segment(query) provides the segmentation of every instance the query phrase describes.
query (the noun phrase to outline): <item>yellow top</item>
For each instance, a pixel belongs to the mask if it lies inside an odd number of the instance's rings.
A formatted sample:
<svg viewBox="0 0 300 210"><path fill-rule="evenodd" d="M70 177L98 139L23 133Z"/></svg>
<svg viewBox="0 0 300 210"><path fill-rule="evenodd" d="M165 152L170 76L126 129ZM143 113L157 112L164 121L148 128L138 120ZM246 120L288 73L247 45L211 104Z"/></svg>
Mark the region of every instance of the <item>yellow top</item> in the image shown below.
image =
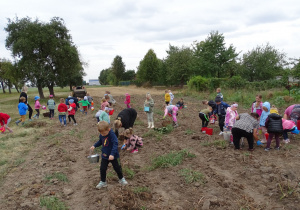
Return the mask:
<svg viewBox="0 0 300 210"><path fill-rule="evenodd" d="M171 94L167 93L165 95L165 102L170 102L170 95Z"/></svg>

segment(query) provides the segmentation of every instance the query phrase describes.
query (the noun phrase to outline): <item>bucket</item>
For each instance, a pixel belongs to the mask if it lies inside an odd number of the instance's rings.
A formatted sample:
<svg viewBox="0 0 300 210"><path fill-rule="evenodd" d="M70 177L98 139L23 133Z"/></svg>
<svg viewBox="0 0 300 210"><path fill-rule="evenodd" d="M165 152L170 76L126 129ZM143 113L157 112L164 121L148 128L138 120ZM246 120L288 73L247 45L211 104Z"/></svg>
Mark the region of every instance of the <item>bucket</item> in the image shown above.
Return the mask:
<svg viewBox="0 0 300 210"><path fill-rule="evenodd" d="M267 133L265 133L266 140L268 140L269 134Z"/></svg>
<svg viewBox="0 0 300 210"><path fill-rule="evenodd" d="M115 110L110 110L109 113L109 115L113 115L114 111Z"/></svg>
<svg viewBox="0 0 300 210"><path fill-rule="evenodd" d="M206 130L206 134L211 135L213 134L213 129L211 128L206 128L205 132Z"/></svg>
<svg viewBox="0 0 300 210"><path fill-rule="evenodd" d="M87 157L90 163L95 163L99 162L99 158L100 158L98 154L94 154L96 155L90 155Z"/></svg>
<svg viewBox="0 0 300 210"><path fill-rule="evenodd" d="M223 134L224 140L230 142L231 132L227 131L224 131Z"/></svg>
<svg viewBox="0 0 300 210"><path fill-rule="evenodd" d="M207 127L203 127L202 129L201 127L201 132L203 133L207 133L206 132Z"/></svg>

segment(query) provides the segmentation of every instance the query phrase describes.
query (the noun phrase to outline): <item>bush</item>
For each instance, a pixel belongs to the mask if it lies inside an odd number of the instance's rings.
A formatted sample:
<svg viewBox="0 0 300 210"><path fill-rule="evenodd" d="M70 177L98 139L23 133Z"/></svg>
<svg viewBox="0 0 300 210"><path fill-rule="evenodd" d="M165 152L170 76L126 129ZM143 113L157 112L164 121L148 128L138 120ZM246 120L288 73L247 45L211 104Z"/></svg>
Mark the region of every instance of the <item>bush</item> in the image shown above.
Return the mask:
<svg viewBox="0 0 300 210"><path fill-rule="evenodd" d="M201 76L197 76L193 77L189 80L187 84L189 89L191 90L202 91L206 90L208 87L208 81L209 83L208 79L205 78Z"/></svg>
<svg viewBox="0 0 300 210"><path fill-rule="evenodd" d="M243 88L244 88L246 84L246 79L245 81L242 77L241 79L241 76L234 76L232 77L225 82L225 86L228 88L238 89Z"/></svg>
<svg viewBox="0 0 300 210"><path fill-rule="evenodd" d="M224 83L224 81L227 81L227 78L209 78L209 89L211 90L215 90L217 88L221 87L222 83Z"/></svg>
<svg viewBox="0 0 300 210"><path fill-rule="evenodd" d="M129 81L119 81L119 86L129 86L131 82Z"/></svg>

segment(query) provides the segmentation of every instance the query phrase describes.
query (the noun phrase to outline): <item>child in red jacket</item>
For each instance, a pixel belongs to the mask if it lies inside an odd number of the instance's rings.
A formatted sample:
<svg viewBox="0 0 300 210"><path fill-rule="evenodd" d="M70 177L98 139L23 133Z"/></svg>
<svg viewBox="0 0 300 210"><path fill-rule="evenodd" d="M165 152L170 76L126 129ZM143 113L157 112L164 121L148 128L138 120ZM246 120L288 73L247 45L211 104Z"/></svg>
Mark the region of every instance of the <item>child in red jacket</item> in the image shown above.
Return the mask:
<svg viewBox="0 0 300 210"><path fill-rule="evenodd" d="M3 134L5 130L5 129L9 130L10 133L14 132L8 127L9 122L11 121L11 117L7 114L3 113L0 113L0 120L1 126L0 130L1 130Z"/></svg>
<svg viewBox="0 0 300 210"><path fill-rule="evenodd" d="M60 100L60 104L58 105L59 119L60 122L63 127L63 125L66 126L66 116L68 109L67 104L66 106L64 98L61 98Z"/></svg>
<svg viewBox="0 0 300 210"><path fill-rule="evenodd" d="M127 108L131 108L130 103L130 96L127 92L125 95L126 97L124 102L127 106Z"/></svg>
<svg viewBox="0 0 300 210"><path fill-rule="evenodd" d="M77 125L77 123L75 119L75 112L76 106L73 99L71 99L67 102L69 102L68 115L69 123L71 123L71 118L73 119L74 123L74 125Z"/></svg>

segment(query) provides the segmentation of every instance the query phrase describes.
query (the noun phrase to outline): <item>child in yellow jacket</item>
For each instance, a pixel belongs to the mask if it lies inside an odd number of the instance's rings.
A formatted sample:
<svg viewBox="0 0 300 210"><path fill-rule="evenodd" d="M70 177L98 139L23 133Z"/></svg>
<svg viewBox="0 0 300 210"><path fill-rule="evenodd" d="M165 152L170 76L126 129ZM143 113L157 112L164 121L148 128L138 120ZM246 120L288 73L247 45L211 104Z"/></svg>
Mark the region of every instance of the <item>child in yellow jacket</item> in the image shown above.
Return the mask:
<svg viewBox="0 0 300 210"><path fill-rule="evenodd" d="M167 106L169 105L171 98L168 90L165 90L165 102Z"/></svg>

